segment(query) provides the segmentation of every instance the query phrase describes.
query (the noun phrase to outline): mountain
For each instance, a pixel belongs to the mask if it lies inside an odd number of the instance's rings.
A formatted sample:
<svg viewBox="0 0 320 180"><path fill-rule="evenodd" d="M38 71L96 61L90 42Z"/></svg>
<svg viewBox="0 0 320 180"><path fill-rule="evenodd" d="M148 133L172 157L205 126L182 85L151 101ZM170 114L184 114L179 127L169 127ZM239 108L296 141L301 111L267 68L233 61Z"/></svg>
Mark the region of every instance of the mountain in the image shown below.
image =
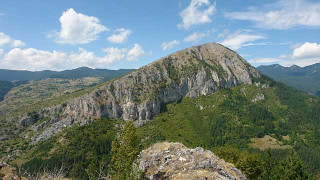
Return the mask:
<svg viewBox="0 0 320 180"><path fill-rule="evenodd" d="M132 71L134 69L121 69L117 70L99 69L93 69L86 67L79 67L81 68L73 69L74 70L56 71L45 70L43 71L34 71L36 72L21 70L12 70L0 69L0 80L5 81L21 81L40 80L48 78L55 78L70 79L74 78L95 77L104 77L106 81L123 75Z"/></svg>
<svg viewBox="0 0 320 180"><path fill-rule="evenodd" d="M320 138L319 134L320 124L320 98L300 91L275 81L260 73L235 52L214 42L202 45L188 48L162 58L123 76L93 87L54 98L20 110L1 119L0 138L0 155L13 164L17 164L33 172L44 167L52 168L64 165L71 168L67 176L77 179L87 179L98 176L96 172L112 173L109 167L113 165L115 154L119 153L120 160L125 164L129 155L136 152L137 148L132 148L133 144L141 149L146 149L158 142L180 142L190 148L202 147L211 151L235 166L249 179L309 179L320 173ZM134 133L125 129L132 121L137 127ZM154 158L155 162L162 162L163 158ZM190 149L178 153L187 155ZM199 164L205 165L210 161L206 161ZM166 156L167 160L174 157ZM128 149L136 150L131 153Z"/></svg>
<svg viewBox="0 0 320 180"><path fill-rule="evenodd" d="M266 75L278 81L306 92L309 93L320 96L320 63L319 63L304 67L303 68L298 66L294 65L290 67L284 67L280 65L276 64L276 65L267 65L260 66L257 68L261 73Z"/></svg>
<svg viewBox="0 0 320 180"><path fill-rule="evenodd" d="M50 101L50 107L43 108L44 105L39 104L34 108L30 107L27 111L31 111L33 115L24 114L20 115L19 121L23 124L31 124L39 119L49 118L51 123L44 126L40 124L43 130L41 134L34 139L33 142L48 138L62 129L62 127L70 126L75 123L87 123L95 119L104 117L128 120L134 120L138 127L151 120L153 116L160 113L162 104L179 101L184 97L195 97L212 94L222 88L230 88L242 84L252 84L252 79L260 77L260 73L250 65L236 53L218 44L212 43L203 45L189 48L167 56L122 77L100 85L93 90L80 94L80 96L69 101L68 97L60 98L56 102Z"/></svg>

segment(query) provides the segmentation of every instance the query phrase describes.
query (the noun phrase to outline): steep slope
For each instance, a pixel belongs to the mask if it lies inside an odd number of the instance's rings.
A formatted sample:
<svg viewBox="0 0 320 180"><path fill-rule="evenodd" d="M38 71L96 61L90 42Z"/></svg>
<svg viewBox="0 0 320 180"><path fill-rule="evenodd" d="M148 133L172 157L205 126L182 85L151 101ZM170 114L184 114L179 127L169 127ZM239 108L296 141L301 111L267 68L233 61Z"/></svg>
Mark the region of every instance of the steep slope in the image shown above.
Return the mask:
<svg viewBox="0 0 320 180"><path fill-rule="evenodd" d="M315 64L301 68L301 67L295 65L290 67L284 67L280 65L259 66L257 69L263 74L264 74L278 81L306 92L309 93L320 96L320 64L318 63L319 64Z"/></svg>
<svg viewBox="0 0 320 180"><path fill-rule="evenodd" d="M33 142L48 138L60 131L63 127L67 127L75 123L85 124L97 118L107 117L117 119L121 118L127 121L132 119L139 126L151 120L155 114L159 114L161 110L161 106L168 103L178 101L185 97L195 97L212 94L222 88L230 88L242 84L252 84L252 79L260 76L259 72L251 66L235 52L215 43L206 44L186 49L167 56L122 77L99 86L91 92L72 100L63 103L26 114L21 115L19 120L22 125L27 126L46 118L46 121L32 126L37 132L41 130L41 134L33 137Z"/></svg>

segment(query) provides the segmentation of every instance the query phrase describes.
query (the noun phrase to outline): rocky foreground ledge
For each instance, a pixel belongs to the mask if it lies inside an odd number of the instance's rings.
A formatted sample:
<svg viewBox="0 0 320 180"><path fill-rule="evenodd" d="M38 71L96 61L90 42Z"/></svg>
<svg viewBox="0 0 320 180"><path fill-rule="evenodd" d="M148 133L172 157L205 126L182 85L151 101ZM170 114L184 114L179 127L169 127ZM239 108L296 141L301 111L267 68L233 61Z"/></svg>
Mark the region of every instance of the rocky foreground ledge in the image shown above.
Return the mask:
<svg viewBox="0 0 320 180"><path fill-rule="evenodd" d="M232 164L228 163L216 156L210 151L205 150L202 148L198 147L194 149L190 149L186 147L180 143L172 143L165 142L161 143L158 143L140 153L139 163L139 167L144 173L144 179L153 180L167 179L172 180L207 180L211 179L222 180L246 180L247 178L236 168Z"/></svg>
<svg viewBox="0 0 320 180"><path fill-rule="evenodd" d="M191 150L180 143L175 143L161 142L163 143L158 143L149 148L141 151L136 165L138 166L139 171L137 171L143 175L137 179L146 180L221 180L245 180L247 179L240 171L231 164L226 162L215 155L212 152L199 147ZM17 170L14 168L0 162L0 180L7 179L18 180ZM71 180L64 177L67 174L62 174L59 170L60 174L55 172L51 173L46 172L40 175L37 179L52 180ZM21 180L26 180L30 178L21 178Z"/></svg>

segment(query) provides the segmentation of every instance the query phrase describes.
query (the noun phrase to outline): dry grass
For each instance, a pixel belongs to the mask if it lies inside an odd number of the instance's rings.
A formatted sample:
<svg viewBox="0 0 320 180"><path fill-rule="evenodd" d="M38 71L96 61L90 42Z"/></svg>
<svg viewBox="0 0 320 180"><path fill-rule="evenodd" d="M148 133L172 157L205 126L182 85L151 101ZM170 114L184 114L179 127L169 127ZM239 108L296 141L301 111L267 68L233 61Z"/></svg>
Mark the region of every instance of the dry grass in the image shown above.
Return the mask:
<svg viewBox="0 0 320 180"><path fill-rule="evenodd" d="M285 136L282 136L283 139L287 141L291 140L290 139L289 135Z"/></svg>
<svg viewBox="0 0 320 180"><path fill-rule="evenodd" d="M57 168L51 171L45 169L40 172L41 171L31 174L29 173L25 170L20 168L16 168L9 166L5 166L0 169L0 177L1 177L6 180L8 179L9 180L71 180L67 178L65 178L67 173L67 171L68 169L63 166L61 168Z"/></svg>
<svg viewBox="0 0 320 180"><path fill-rule="evenodd" d="M262 150L269 149L289 149L293 148L289 145L283 145L283 143L272 137L268 135L266 135L262 138L252 138L251 141L253 142L248 144L249 146L250 147Z"/></svg>

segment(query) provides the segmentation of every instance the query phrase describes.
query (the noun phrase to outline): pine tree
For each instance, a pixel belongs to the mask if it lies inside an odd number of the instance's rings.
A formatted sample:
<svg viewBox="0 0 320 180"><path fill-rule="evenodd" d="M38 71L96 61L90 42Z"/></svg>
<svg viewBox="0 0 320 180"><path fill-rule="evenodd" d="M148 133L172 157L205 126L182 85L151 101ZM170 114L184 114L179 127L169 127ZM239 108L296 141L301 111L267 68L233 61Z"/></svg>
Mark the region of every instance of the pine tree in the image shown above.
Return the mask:
<svg viewBox="0 0 320 180"><path fill-rule="evenodd" d="M269 149L264 153L266 153L263 157L264 165L265 173L265 177L270 177L271 175L272 170L276 164L277 161L274 158L271 153L270 149Z"/></svg>
<svg viewBox="0 0 320 180"><path fill-rule="evenodd" d="M111 151L113 155L112 157L111 164L111 173L112 179L117 180L121 180L134 179L132 172L133 170L133 164L137 158L138 155L140 151L139 150L139 143L140 143L136 133L136 128L135 128L133 123L132 122L128 122L125 126L121 134L117 137L115 139L112 144L112 149Z"/></svg>
<svg viewBox="0 0 320 180"><path fill-rule="evenodd" d="M262 179L266 173L264 167L264 163L260 156L257 154L253 154L246 151L242 151L239 159L236 163L236 166L246 175L248 179Z"/></svg>
<svg viewBox="0 0 320 180"><path fill-rule="evenodd" d="M274 168L273 168L270 179L279 180L306 180L311 178L311 177L307 172L305 167L303 164L303 163L296 153L292 151L290 155L285 159L280 162L279 165Z"/></svg>

